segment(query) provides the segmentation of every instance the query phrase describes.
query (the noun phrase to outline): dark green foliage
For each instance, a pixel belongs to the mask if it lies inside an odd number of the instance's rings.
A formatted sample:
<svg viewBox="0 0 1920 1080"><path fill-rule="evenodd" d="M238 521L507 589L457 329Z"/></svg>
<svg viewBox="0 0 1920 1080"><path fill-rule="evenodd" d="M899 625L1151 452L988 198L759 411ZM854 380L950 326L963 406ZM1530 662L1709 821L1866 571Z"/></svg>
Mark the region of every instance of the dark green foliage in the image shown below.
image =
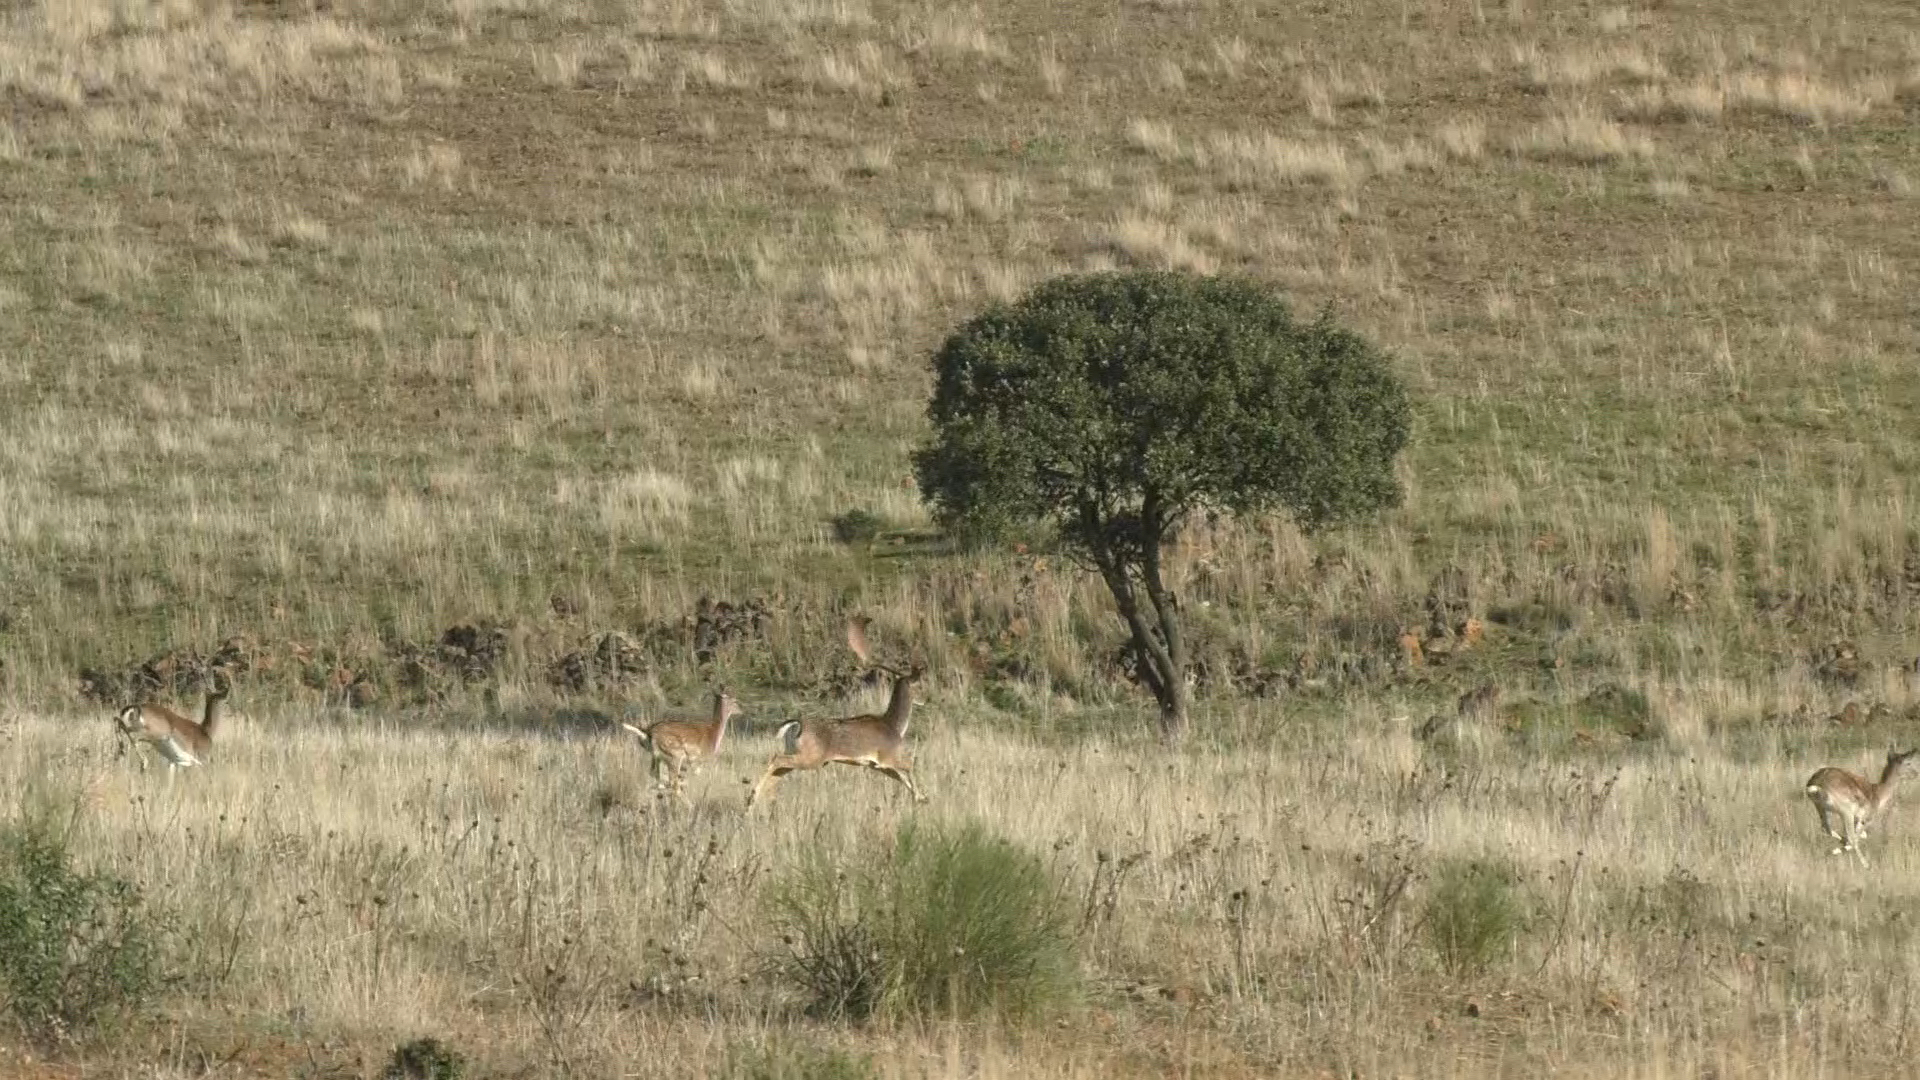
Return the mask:
<svg viewBox="0 0 1920 1080"><path fill-rule="evenodd" d="M1042 285L1013 305L995 308L965 323L935 355L937 386L929 410L936 437L915 459L920 484L949 526L992 527L1005 518L1054 518L1066 539L1088 549L1141 543L1146 524L1173 525L1198 508L1254 513L1283 507L1308 528L1371 512L1398 500L1392 461L1406 440L1409 411L1405 391L1381 354L1361 338L1323 319L1299 324L1282 298L1258 283L1163 272L1132 272L1063 277Z"/></svg>
<svg viewBox="0 0 1920 1080"><path fill-rule="evenodd" d="M143 905L136 886L109 874L80 872L71 867L64 838L44 821L29 820L0 829L0 1005L31 1037L46 1040L85 1033L111 1016L137 1008L148 1000L156 984L159 922Z"/></svg>
<svg viewBox="0 0 1920 1080"><path fill-rule="evenodd" d="M834 536L840 543L849 545L870 543L878 537L883 523L880 518L863 509L855 508L837 515L831 521Z"/></svg>
<svg viewBox="0 0 1920 1080"><path fill-rule="evenodd" d="M459 1080L465 1073L465 1060L461 1055L433 1037L423 1037L404 1043L394 1050L384 1075L387 1080Z"/></svg>
<svg viewBox="0 0 1920 1080"><path fill-rule="evenodd" d="M764 1048L736 1047L730 1054L723 1076L730 1080L871 1080L879 1075L870 1057L836 1049L816 1047L800 1043L784 1043Z"/></svg>
<svg viewBox="0 0 1920 1080"><path fill-rule="evenodd" d="M910 824L901 828L892 847L850 867L823 855L811 856L770 891L770 907L786 948L775 958L775 968L805 992L816 1011L835 1016L995 1014L1013 1020L1044 1010L1070 996L1078 975L1068 912L1060 886L1038 857L973 825L927 830Z"/></svg>
<svg viewBox="0 0 1920 1080"><path fill-rule="evenodd" d="M1511 951L1530 922L1530 906L1524 887L1515 870L1503 863L1477 859L1447 861L1436 872L1424 915L1427 934L1447 971L1459 976L1481 971Z"/></svg>
<svg viewBox="0 0 1920 1080"><path fill-rule="evenodd" d="M1058 278L961 326L935 355L936 387L929 409L933 439L914 455L918 483L945 528L966 537L992 537L1023 521L1048 521L1068 549L1099 567L1131 629L1142 675L1170 719L1183 720L1186 658L1159 565L1160 549L1194 513L1287 513L1309 530L1394 505L1399 496L1393 461L1408 437L1409 407L1405 391L1383 355L1363 339L1323 318L1298 323L1283 299L1259 283L1164 272L1128 272Z"/></svg>

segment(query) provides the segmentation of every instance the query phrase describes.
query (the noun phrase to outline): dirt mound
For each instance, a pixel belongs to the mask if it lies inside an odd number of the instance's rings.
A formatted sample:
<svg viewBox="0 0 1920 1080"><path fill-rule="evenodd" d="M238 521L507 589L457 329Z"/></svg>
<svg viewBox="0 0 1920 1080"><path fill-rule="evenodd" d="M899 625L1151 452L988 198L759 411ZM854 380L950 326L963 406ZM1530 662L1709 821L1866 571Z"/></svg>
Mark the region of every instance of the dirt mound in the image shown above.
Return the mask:
<svg viewBox="0 0 1920 1080"><path fill-rule="evenodd" d="M693 656L701 664L711 663L720 649L726 645L738 642L762 641L766 639L770 616L766 600L757 597L738 605L725 601L714 601L704 594L697 603L695 612L686 619L683 624L690 633Z"/></svg>
<svg viewBox="0 0 1920 1080"><path fill-rule="evenodd" d="M556 656L548 665L547 676L549 684L562 691L578 693L600 686L619 686L652 673L661 665L661 660L678 651L678 644L656 627L641 638L616 630L601 632L589 645Z"/></svg>
<svg viewBox="0 0 1920 1080"><path fill-rule="evenodd" d="M165 650L133 665L106 668L86 667L78 673L78 691L84 699L115 708L159 698L188 699L206 692L216 671L232 676L247 673L261 666L262 654L254 642L243 635L229 638L208 655L193 647Z"/></svg>
<svg viewBox="0 0 1920 1080"><path fill-rule="evenodd" d="M438 696L456 684L487 683L498 679L510 652L511 636L507 626L490 622L459 624L448 628L433 643L401 642L390 644L387 649L389 658L394 664L398 683L405 688Z"/></svg>

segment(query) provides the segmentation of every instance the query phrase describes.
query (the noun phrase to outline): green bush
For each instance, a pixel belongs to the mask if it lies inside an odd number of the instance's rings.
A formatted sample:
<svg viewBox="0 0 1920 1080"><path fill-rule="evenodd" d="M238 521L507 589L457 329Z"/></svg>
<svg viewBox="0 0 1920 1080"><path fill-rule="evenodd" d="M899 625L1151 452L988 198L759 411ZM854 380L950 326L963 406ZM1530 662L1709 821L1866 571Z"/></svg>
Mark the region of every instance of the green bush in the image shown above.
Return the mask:
<svg viewBox="0 0 1920 1080"><path fill-rule="evenodd" d="M143 906L141 894L133 884L108 874L73 870L64 838L43 821L30 820L0 828L0 1005L30 1037L45 1040L82 1034L110 1016L134 1009L148 1001L156 983L160 921Z"/></svg>
<svg viewBox="0 0 1920 1080"><path fill-rule="evenodd" d="M762 1048L736 1048L730 1054L723 1076L731 1080L872 1080L878 1073L870 1057L830 1048L819 1048L803 1044L783 1044Z"/></svg>
<svg viewBox="0 0 1920 1080"><path fill-rule="evenodd" d="M863 509L855 508L835 516L831 522L834 536L840 543L850 545L872 543L878 536L884 523L877 516Z"/></svg>
<svg viewBox="0 0 1920 1080"><path fill-rule="evenodd" d="M436 1039L428 1037L412 1040L397 1047L393 1053L384 1074L386 1080L459 1080L465 1074L465 1061L461 1055Z"/></svg>
<svg viewBox="0 0 1920 1080"><path fill-rule="evenodd" d="M929 830L910 824L902 827L890 848L845 868L815 853L769 892L772 915L786 948L774 961L776 970L806 993L816 1011L836 1016L994 1014L1014 1020L1059 1004L1072 993L1077 974L1071 926L1062 889L1038 857L973 825Z"/></svg>
<svg viewBox="0 0 1920 1080"><path fill-rule="evenodd" d="M1470 859L1447 862L1434 874L1434 886L1426 904L1425 927L1430 940L1447 970L1457 976L1481 971L1511 951L1528 926L1530 909L1520 877L1510 866L1489 860Z"/></svg>

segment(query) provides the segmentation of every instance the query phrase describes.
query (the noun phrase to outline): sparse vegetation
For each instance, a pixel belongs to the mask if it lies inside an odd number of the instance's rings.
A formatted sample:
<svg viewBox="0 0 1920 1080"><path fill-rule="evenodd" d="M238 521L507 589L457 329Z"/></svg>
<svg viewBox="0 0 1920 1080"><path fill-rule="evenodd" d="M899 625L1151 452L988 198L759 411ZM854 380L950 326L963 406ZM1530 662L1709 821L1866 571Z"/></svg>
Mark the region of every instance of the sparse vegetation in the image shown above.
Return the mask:
<svg viewBox="0 0 1920 1080"><path fill-rule="evenodd" d="M879 1075L871 1057L838 1049L817 1047L804 1043L786 1042L759 1048L740 1047L734 1050L720 1076L728 1080L873 1080Z"/></svg>

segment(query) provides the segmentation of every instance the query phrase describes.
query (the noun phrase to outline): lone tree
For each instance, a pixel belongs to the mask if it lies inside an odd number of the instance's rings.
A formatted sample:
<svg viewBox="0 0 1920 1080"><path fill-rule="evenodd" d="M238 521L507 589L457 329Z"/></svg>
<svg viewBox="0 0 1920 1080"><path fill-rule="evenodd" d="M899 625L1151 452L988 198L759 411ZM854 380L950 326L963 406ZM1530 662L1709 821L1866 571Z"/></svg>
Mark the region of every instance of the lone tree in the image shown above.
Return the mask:
<svg viewBox="0 0 1920 1080"><path fill-rule="evenodd" d="M918 483L945 528L973 538L992 536L1019 522L1050 522L1067 552L1101 572L1129 629L1140 678L1158 701L1165 734L1176 739L1186 731L1188 651L1181 633L1178 604L1162 573L1162 549L1196 513L1256 514L1282 509L1307 530L1382 510L1400 498L1392 463L1407 439L1409 408L1405 391L1380 350L1327 319L1297 322L1282 297L1255 282L1162 272L1121 272L1058 278L970 320L949 337L933 359L938 382L928 409L934 435L914 456Z"/></svg>

